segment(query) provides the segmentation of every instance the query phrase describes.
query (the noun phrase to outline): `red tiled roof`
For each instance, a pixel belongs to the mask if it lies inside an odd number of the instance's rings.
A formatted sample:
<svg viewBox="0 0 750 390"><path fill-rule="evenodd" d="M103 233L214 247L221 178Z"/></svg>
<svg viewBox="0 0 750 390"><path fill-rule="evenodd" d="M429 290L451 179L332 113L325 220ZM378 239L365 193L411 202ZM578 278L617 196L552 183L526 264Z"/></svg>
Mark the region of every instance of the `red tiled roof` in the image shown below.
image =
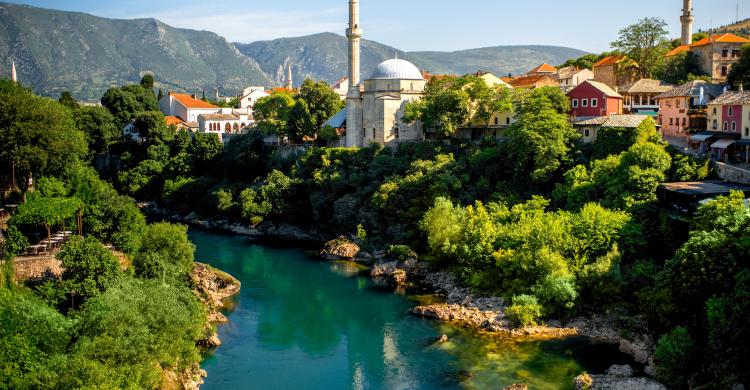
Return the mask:
<svg viewBox="0 0 750 390"><path fill-rule="evenodd" d="M528 74L543 73L556 73L558 69L553 66L546 63L544 63L529 71Z"/></svg>
<svg viewBox="0 0 750 390"><path fill-rule="evenodd" d="M208 109L211 108L220 108L212 104L195 98L188 94L184 94L172 93L171 94L174 98L184 106L187 108L197 109L204 108Z"/></svg>
<svg viewBox="0 0 750 390"><path fill-rule="evenodd" d="M670 51L666 54L666 57L671 57L679 54L683 52L689 51L690 47L689 45L681 45L676 47Z"/></svg>
<svg viewBox="0 0 750 390"><path fill-rule="evenodd" d="M173 125L177 126L185 124L185 122L180 118L176 116L165 116L165 122L167 126Z"/></svg>
<svg viewBox="0 0 750 390"><path fill-rule="evenodd" d="M283 93L294 94L296 91L293 89L289 89L285 87L281 87L277 88L272 88L269 92L269 90L264 91L270 94L277 93Z"/></svg>
<svg viewBox="0 0 750 390"><path fill-rule="evenodd" d="M704 38L690 45L690 47L697 47L706 45L712 43L750 43L750 39L748 39L729 33L718 35L713 35L709 37Z"/></svg>
<svg viewBox="0 0 750 390"><path fill-rule="evenodd" d="M548 75L544 74L540 74L542 75L524 76L513 79L508 83L515 88L529 88L534 86L546 78L550 80L555 84L558 82Z"/></svg>
<svg viewBox="0 0 750 390"><path fill-rule="evenodd" d="M605 57L593 65L593 67L598 67L602 66L613 65L618 63L622 61L627 58L623 55L612 55L614 56L609 56Z"/></svg>

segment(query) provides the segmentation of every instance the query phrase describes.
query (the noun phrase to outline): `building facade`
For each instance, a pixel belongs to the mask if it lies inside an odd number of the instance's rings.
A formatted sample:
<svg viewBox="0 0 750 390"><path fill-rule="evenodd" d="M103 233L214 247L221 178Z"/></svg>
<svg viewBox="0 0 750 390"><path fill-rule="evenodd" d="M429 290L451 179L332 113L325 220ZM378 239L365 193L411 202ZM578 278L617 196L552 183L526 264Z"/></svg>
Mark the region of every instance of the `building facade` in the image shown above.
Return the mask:
<svg viewBox="0 0 750 390"><path fill-rule="evenodd" d="M547 74L540 74L542 75L523 76L512 79L509 83L513 88L526 89L531 89L549 86L559 87L559 83L551 76Z"/></svg>
<svg viewBox="0 0 750 390"><path fill-rule="evenodd" d="M593 65L594 80L605 84L612 88L617 88L618 86L627 84L636 80L638 71L636 64L623 55L614 55L605 57Z"/></svg>
<svg viewBox="0 0 750 390"><path fill-rule="evenodd" d="M243 89L239 97L239 108L244 109L252 109L258 100L264 97L270 96L270 93L266 92L262 86L251 86Z"/></svg>
<svg viewBox="0 0 750 390"><path fill-rule="evenodd" d="M587 80L594 80L594 74L592 70L586 69L579 69L572 66L560 68L554 77L558 82L561 88L567 92L571 88L576 86Z"/></svg>
<svg viewBox="0 0 750 390"><path fill-rule="evenodd" d="M624 97L624 112L627 113L637 114L641 113L649 115L656 116L659 110L659 106L655 97L674 88L674 86L659 80L649 79L641 79L637 81L623 86L617 91Z"/></svg>
<svg viewBox="0 0 750 390"><path fill-rule="evenodd" d="M702 39L694 43L679 46L667 53L667 58L672 57L684 52L689 52L695 55L702 71L711 77L712 82L719 83L726 82L728 75L731 70L732 66L740 60L742 46L750 42L750 40L730 33L714 35Z"/></svg>
<svg viewBox="0 0 750 390"><path fill-rule="evenodd" d="M591 80L587 80L570 90L567 95L571 103L571 116L576 118L587 117L595 117L608 116L622 113L623 99L621 95L605 84Z"/></svg>
<svg viewBox="0 0 750 390"><path fill-rule="evenodd" d="M185 94L181 94L170 92L159 101L159 108L165 116L177 116L185 122L189 123L198 121L198 116L202 114L210 114L215 113L221 109L210 103L197 99L195 95Z"/></svg>
<svg viewBox="0 0 750 390"><path fill-rule="evenodd" d="M659 107L657 121L664 136L687 138L690 132L699 131L707 127L707 113L706 109L708 102L722 94L724 86L707 82L702 80L696 80L684 84L664 93L656 96Z"/></svg>

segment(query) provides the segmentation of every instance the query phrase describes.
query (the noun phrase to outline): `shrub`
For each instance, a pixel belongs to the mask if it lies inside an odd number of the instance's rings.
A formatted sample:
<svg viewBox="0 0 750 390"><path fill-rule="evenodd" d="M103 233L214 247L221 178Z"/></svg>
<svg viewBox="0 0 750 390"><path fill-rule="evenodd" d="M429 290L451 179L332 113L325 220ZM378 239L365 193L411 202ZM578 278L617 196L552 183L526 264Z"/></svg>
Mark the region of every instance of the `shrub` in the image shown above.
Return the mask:
<svg viewBox="0 0 750 390"><path fill-rule="evenodd" d="M70 291L75 291L75 295L84 301L96 296L103 292L114 283L120 274L120 265L116 257L96 239L90 236L85 238L75 236L69 241L56 256L62 263L64 270L62 277Z"/></svg>
<svg viewBox="0 0 750 390"><path fill-rule="evenodd" d="M195 246L187 239L187 226L168 223L156 223L147 227L141 239L141 246L133 260L133 264L136 275L146 278L155 278L169 281L186 282L190 280L189 275L194 267L194 256Z"/></svg>
<svg viewBox="0 0 750 390"><path fill-rule="evenodd" d="M412 250L409 246L403 245L390 245L385 254L385 257L390 260L401 262L405 262L409 260L417 258L417 253Z"/></svg>
<svg viewBox="0 0 750 390"><path fill-rule="evenodd" d="M536 297L532 295L515 295L512 300L513 304L505 309L506 316L515 324L521 326L532 326L537 324L536 320L542 316L542 307L538 302Z"/></svg>
<svg viewBox="0 0 750 390"><path fill-rule="evenodd" d="M656 374L659 379L668 384L675 386L686 383L690 371L686 364L690 357L693 344L687 329L679 325L666 334L661 337L658 341L654 355L656 366Z"/></svg>

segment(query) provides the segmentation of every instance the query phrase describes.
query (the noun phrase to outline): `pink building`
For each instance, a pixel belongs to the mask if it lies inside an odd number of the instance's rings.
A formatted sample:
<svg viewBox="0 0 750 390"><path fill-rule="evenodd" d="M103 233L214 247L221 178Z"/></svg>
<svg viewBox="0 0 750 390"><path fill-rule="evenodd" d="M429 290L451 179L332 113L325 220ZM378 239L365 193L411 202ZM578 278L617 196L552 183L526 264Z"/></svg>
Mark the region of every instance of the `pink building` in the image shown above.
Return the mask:
<svg viewBox="0 0 750 390"><path fill-rule="evenodd" d="M738 157L740 161L747 163L750 159L750 112L750 92L738 91L729 91L722 94L708 104L707 109L707 132L692 137L706 138L704 142L709 149L711 156L719 160L724 160L731 156Z"/></svg>
<svg viewBox="0 0 750 390"><path fill-rule="evenodd" d="M659 107L658 122L661 126L663 136L687 138L689 133L707 129L707 123L706 106L709 101L719 96L723 89L723 85L712 84L702 80L695 80L682 85L671 90L656 96Z"/></svg>
<svg viewBox="0 0 750 390"><path fill-rule="evenodd" d="M604 83L591 80L586 80L568 92L567 95L571 102L571 115L576 118L585 117L595 117L615 115L622 113L623 103L623 97L618 93Z"/></svg>

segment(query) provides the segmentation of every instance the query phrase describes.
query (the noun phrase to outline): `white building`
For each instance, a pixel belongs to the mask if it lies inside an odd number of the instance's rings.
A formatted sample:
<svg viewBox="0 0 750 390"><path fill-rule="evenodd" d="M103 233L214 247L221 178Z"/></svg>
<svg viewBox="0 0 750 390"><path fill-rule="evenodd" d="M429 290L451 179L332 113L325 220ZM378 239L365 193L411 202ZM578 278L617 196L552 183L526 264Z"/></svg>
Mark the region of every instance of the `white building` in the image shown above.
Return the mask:
<svg viewBox="0 0 750 390"><path fill-rule="evenodd" d="M224 140L228 139L227 135L234 135L239 133L247 127L254 125L252 117L246 113L229 108L221 108L218 112L209 114L202 114L198 116L198 127L200 132L207 133L218 134L220 139Z"/></svg>
<svg viewBox="0 0 750 390"><path fill-rule="evenodd" d="M349 77L345 77L339 80L331 86L333 91L339 95L342 100L345 100L347 96L349 88Z"/></svg>
<svg viewBox="0 0 750 390"><path fill-rule="evenodd" d="M573 66L569 66L558 69L557 73L553 77L559 82L560 86L564 91L568 92L569 90L585 81L594 79L594 73L589 69L579 69Z"/></svg>
<svg viewBox="0 0 750 390"><path fill-rule="evenodd" d="M198 121L198 116L202 114L211 114L219 111L221 108L205 101L198 99L193 95L169 92L167 95L163 96L159 103L160 109L165 116L174 116L178 117L188 124Z"/></svg>
<svg viewBox="0 0 750 390"><path fill-rule="evenodd" d="M251 86L243 89L239 97L239 107L242 109L252 109L257 101L261 98L265 97L270 96L270 93L264 90L264 87L260 86Z"/></svg>

